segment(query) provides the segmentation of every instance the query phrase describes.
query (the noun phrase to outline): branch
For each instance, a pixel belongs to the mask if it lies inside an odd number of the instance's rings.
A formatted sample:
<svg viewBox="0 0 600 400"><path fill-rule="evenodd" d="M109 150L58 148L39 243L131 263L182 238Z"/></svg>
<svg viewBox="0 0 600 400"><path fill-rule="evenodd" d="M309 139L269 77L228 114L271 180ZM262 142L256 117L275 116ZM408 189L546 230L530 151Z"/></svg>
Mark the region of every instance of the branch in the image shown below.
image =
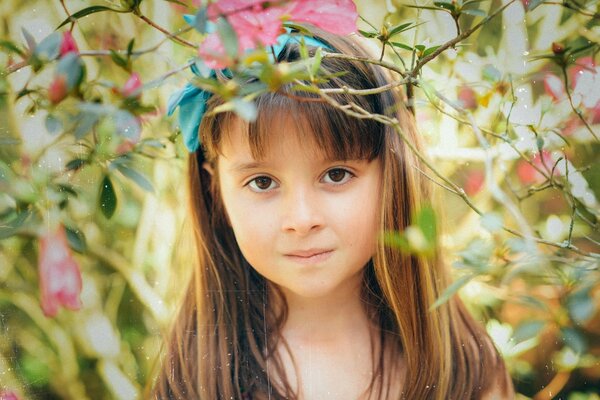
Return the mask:
<svg viewBox="0 0 600 400"><path fill-rule="evenodd" d="M471 28L463 32L451 40L442 45L430 54L424 57L420 58L410 74L414 78L416 77L423 66L449 48L454 46L458 43L470 36L489 21L501 13L505 9L517 0L512 0L496 10Z"/></svg>

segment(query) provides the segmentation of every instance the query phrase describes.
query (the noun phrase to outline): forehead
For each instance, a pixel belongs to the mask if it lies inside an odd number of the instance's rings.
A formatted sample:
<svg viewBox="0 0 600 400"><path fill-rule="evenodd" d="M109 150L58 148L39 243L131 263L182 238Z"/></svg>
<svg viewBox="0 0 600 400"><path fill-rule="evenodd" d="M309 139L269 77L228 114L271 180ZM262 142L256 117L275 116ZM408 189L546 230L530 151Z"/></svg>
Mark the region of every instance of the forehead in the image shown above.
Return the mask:
<svg viewBox="0 0 600 400"><path fill-rule="evenodd" d="M300 123L289 117L274 119L270 125L269 134L259 138L249 134L248 124L237 118L233 119L229 125L229 129L223 134L220 151L221 155L227 158L243 158L261 161L274 155L282 155L301 152L305 155L317 159L326 159L331 158L316 141L314 133L310 132L308 124Z"/></svg>

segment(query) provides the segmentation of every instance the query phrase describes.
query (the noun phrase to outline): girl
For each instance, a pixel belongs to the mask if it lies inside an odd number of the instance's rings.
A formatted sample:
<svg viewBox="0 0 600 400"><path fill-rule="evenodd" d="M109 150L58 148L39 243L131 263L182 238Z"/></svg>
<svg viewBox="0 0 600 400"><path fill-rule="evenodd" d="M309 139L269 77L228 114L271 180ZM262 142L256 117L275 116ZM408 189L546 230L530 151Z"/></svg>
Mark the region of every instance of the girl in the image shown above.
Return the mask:
<svg viewBox="0 0 600 400"><path fill-rule="evenodd" d="M420 205L431 198L430 184L418 171L425 168L392 128L370 119L357 119L322 101L317 95L293 93L289 84L257 98L258 118L249 124L230 112L204 115L224 101L204 93L184 94L175 100L186 123L182 125L188 146L196 151L189 161L189 186L198 260L166 348L166 355L153 393L157 399L454 399L513 398L513 389L502 361L485 331L472 319L458 297L433 310L429 309L449 282L440 254L425 259L382 244L382 232L405 230ZM321 87L366 89L383 86L391 80L379 66L349 59L324 57L321 68L335 76ZM418 146L418 136L399 96L391 91L359 97L340 90L333 98L342 104L354 103L370 113L396 117L412 142ZM331 35L314 29L318 37L301 36L313 55L316 46L357 59L370 56L354 39ZM299 33L290 33L277 53L277 63L300 60Z"/></svg>

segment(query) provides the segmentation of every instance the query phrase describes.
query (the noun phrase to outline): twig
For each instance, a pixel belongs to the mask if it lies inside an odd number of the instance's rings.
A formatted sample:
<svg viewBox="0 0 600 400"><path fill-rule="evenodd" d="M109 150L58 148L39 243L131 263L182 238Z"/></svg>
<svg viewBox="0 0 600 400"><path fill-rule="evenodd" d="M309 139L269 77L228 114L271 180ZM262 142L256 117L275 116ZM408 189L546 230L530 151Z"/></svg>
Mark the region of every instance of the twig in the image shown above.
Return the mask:
<svg viewBox="0 0 600 400"><path fill-rule="evenodd" d="M517 0L512 0L496 10L471 28L463 32L451 40L443 44L430 54L419 59L417 63L410 73L413 78L415 78L423 67L426 64L435 58L444 51L467 38L489 21L498 15L505 9Z"/></svg>
<svg viewBox="0 0 600 400"><path fill-rule="evenodd" d="M581 112L575 107L573 101L572 96L568 87L569 83L568 75L564 66L561 66L561 69L565 85L565 89L571 108L590 133L596 140L596 141L600 141L600 140L583 116Z"/></svg>
<svg viewBox="0 0 600 400"><path fill-rule="evenodd" d="M140 14L134 14L136 15L145 22L156 29L160 31L166 35L179 43L195 49L198 48L198 45L192 43L186 40L174 35L170 32L164 28L160 26L150 19L144 15Z"/></svg>

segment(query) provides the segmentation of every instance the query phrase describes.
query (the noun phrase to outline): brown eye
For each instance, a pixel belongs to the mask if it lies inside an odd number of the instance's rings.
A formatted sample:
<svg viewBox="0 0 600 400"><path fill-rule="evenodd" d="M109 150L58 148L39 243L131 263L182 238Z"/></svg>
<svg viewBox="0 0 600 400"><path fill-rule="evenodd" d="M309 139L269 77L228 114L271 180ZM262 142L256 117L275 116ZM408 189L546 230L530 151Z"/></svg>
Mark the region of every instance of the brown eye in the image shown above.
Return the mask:
<svg viewBox="0 0 600 400"><path fill-rule="evenodd" d="M266 191L273 188L274 184L273 179L270 178L266 176L261 176L256 178L255 178L251 181L250 181L248 185L253 191L260 192Z"/></svg>
<svg viewBox="0 0 600 400"><path fill-rule="evenodd" d="M328 171L324 179L326 183L330 183L339 184L344 183L353 176L349 171L341 168L335 168Z"/></svg>

